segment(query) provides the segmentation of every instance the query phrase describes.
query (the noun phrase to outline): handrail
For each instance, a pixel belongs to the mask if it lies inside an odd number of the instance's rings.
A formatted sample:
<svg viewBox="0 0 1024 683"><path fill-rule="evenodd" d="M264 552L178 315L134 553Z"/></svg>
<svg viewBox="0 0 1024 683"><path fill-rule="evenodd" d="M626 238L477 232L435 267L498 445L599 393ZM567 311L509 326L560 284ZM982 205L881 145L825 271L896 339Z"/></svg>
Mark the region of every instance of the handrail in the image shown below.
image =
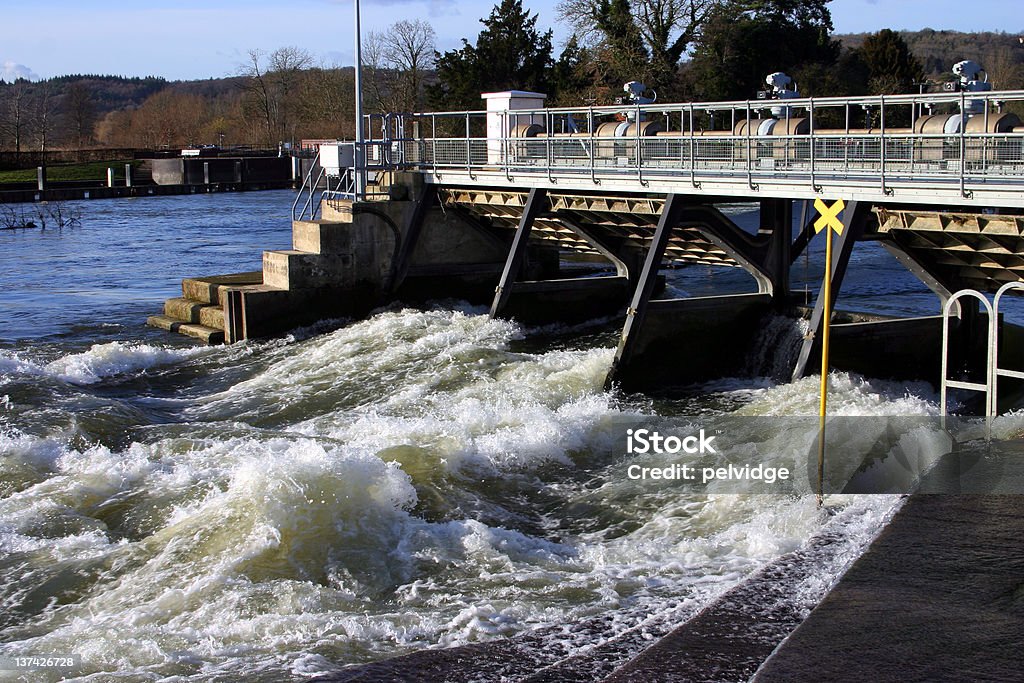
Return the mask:
<svg viewBox="0 0 1024 683"><path fill-rule="evenodd" d="M437 137L388 142L421 146L433 153L415 164L415 170L438 177L449 173L488 176L496 172L508 183L510 176L521 176L552 185L563 179L586 180L595 187L604 181L640 183L683 183L696 188L704 181L732 184L737 181L755 193L781 184L804 193L818 193L822 185L850 186L850 181L862 181L850 189L886 198L894 192L918 192L924 187L940 191L951 201L974 201L973 192L982 191L982 197L996 198L1004 206L1024 206L1024 132L964 134L964 154L960 154L959 134L913 133L908 130L880 133L832 131L807 135L755 135L752 129L736 136L727 130L704 136L695 128L655 136L597 137L593 129L581 136L548 135L536 141L507 135L491 137ZM626 144L628 158L612 152L618 144ZM988 164L977 161L983 146L988 150ZM759 158L772 159L771 164L757 164ZM491 150L479 158L476 150Z"/></svg>
<svg viewBox="0 0 1024 683"><path fill-rule="evenodd" d="M944 419L948 412L947 393L949 388L983 392L986 396L985 413L986 417L994 416L993 395L991 384L994 346L992 342L995 332L996 325L992 306L984 295L974 289L964 289L953 294L946 302L943 308L943 326L940 397L940 413ZM971 297L983 302L988 314L988 327L986 373L986 383L982 383L954 380L949 379L948 375L949 335L949 323L950 313L954 304L963 297Z"/></svg>
<svg viewBox="0 0 1024 683"><path fill-rule="evenodd" d="M764 134L752 123L736 136L738 120L759 121L777 101L747 100L733 102L518 109L502 112L472 111L389 114L382 117L382 139L370 138L359 154L367 169L375 165L383 170L413 169L440 183L442 176L507 184L590 187L610 183L663 192L714 186L709 191L733 191L748 196L787 196L807 199L828 190L867 201L913 200L922 195L936 203L1024 208L1024 127L1007 118L996 127L996 111L1005 112L1006 103L1024 102L1024 90L981 93L941 93L785 100L785 123ZM611 116L626 123L665 115L675 129L641 136L639 126L615 128L620 135L597 135L597 128ZM948 118L949 128L926 132L908 122L925 109ZM851 112L865 106L881 114L881 128L851 129ZM513 118L544 123L544 136L535 140L515 135ZM954 125L956 117L965 118L966 98L987 104L984 117L977 115L976 126ZM573 115L579 126L568 132L555 132L555 121ZM478 133L478 125L497 114L501 121L486 128L490 134ZM794 127L789 113L799 108L806 122ZM412 138L404 128L414 126Z"/></svg>
<svg viewBox="0 0 1024 683"><path fill-rule="evenodd" d="M993 319L995 324L994 333L990 341L991 347L990 354L993 360L990 369L990 381L993 410L998 411L998 381L1000 377L1006 377L1018 379L1024 379L1024 372L999 367L999 343L1000 305L1002 296L1012 290L1024 290L1024 282L1016 281L1006 283L1000 287L995 294L993 308Z"/></svg>
<svg viewBox="0 0 1024 683"><path fill-rule="evenodd" d="M320 152L318 150L300 187L292 206L292 216L293 220L300 220L307 210L310 212L309 219L313 220L316 214L319 210L319 203L313 204L313 197L315 193L315 188L318 187L324 175L324 170L320 163ZM301 210L297 211L296 210L305 190L307 193L307 198ZM319 167L320 171L315 181L312 178L313 170Z"/></svg>
<svg viewBox="0 0 1024 683"><path fill-rule="evenodd" d="M859 105L881 106L882 104L894 106L903 105L938 105L943 104L958 105L962 96L960 92L872 96L818 97L798 98L785 100L785 106L795 109L811 106L826 108ZM773 106L774 100L749 99L728 101L657 104L643 105L643 111L647 113L675 112L681 104L700 110L719 111L732 109L743 110L749 105L752 109L765 109ZM596 116L614 115L623 111L623 105L603 105L598 107L586 106L525 109L515 111L524 116L551 112L556 114L592 112ZM1024 100L1024 89L969 93L969 99L983 101L987 103L1003 103L1007 101ZM475 109L441 112L435 111L407 112L402 115L410 117L452 116L461 118L467 115L487 115L487 110Z"/></svg>

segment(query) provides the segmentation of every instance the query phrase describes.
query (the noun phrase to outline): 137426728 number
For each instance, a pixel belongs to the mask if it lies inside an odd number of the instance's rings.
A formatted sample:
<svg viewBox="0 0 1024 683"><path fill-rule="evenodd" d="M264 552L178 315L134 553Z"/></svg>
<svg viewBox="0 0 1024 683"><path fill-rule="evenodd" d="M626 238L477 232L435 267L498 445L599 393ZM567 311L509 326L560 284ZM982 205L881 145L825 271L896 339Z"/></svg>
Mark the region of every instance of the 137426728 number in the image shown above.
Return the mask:
<svg viewBox="0 0 1024 683"><path fill-rule="evenodd" d="M81 657L77 655L62 655L47 654L43 655L5 656L0 656L0 671L7 670L44 669L59 668L78 668L81 663Z"/></svg>

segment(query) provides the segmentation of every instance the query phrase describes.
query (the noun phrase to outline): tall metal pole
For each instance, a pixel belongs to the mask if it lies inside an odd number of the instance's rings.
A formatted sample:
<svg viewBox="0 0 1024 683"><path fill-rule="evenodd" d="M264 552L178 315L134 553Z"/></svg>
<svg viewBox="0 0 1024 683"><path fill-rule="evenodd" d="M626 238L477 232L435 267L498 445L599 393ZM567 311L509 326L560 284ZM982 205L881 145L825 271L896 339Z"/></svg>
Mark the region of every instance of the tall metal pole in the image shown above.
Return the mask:
<svg viewBox="0 0 1024 683"><path fill-rule="evenodd" d="M362 73L360 10L360 0L354 0L355 64L355 135L354 158L355 193L357 201L363 199L366 187L366 171L363 126L362 99Z"/></svg>
<svg viewBox="0 0 1024 683"><path fill-rule="evenodd" d="M824 309L822 329L822 356L820 386L819 432L817 497L818 508L822 506L824 493L824 478L825 434L826 424L830 342L830 323L832 310L831 299L832 257L832 227L826 227L826 249L824 283Z"/></svg>

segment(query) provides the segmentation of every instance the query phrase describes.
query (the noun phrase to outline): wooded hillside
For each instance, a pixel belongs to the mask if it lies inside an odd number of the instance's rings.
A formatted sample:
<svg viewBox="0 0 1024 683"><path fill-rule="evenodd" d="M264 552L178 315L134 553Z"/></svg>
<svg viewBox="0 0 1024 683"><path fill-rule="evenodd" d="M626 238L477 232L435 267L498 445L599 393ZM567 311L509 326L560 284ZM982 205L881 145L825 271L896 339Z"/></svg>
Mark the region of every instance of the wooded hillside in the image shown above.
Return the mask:
<svg viewBox="0 0 1024 683"><path fill-rule="evenodd" d="M1019 35L999 32L966 33L957 31L924 29L920 31L902 31L898 32L921 65L926 76L935 79L948 75L953 64L960 60L969 59L978 62L988 71L990 79L998 89L1013 89L1024 88L1024 46ZM836 35L845 47L855 49L861 47L869 33Z"/></svg>
<svg viewBox="0 0 1024 683"><path fill-rule="evenodd" d="M622 83L636 79L656 90L659 101L705 101L755 98L769 72L784 71L796 79L804 96L887 94L920 91L952 78L950 67L964 58L980 62L997 89L1024 89L1024 44L1016 34L925 31L835 35L827 0L558 0L559 16L573 31L560 52L554 49L552 34L520 0L500 0L481 21L482 31L464 39L461 49L437 52L433 28L426 21L400 21L380 32L369 32L364 41L364 108L366 112L480 109L479 93L507 89L544 91L552 105L610 104L622 94ZM74 74L40 81L0 82L0 150L20 152L99 147L170 149L187 145L268 146L305 139L353 136L354 69L319 66L302 47L283 47L271 52L249 50L248 60L233 77L173 82L154 76L142 78Z"/></svg>

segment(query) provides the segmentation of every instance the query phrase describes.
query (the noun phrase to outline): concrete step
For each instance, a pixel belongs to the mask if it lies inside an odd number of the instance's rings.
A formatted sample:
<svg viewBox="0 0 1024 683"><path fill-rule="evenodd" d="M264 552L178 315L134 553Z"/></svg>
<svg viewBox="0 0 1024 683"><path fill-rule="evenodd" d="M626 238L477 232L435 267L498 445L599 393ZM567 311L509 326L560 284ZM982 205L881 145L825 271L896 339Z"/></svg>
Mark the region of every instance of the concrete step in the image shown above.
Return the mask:
<svg viewBox="0 0 1024 683"><path fill-rule="evenodd" d="M181 334L195 338L208 344L220 344L224 342L225 334L223 328L219 329L199 324L188 323L163 315L154 315L147 318L147 324L153 327Z"/></svg>
<svg viewBox="0 0 1024 683"><path fill-rule="evenodd" d="M167 299L164 304L164 316L186 323L200 323L200 310L211 305L208 303L180 297L176 298Z"/></svg>
<svg viewBox="0 0 1024 683"><path fill-rule="evenodd" d="M205 306L199 310L199 324L209 327L224 330L225 328L225 318L223 306Z"/></svg>
<svg viewBox="0 0 1024 683"><path fill-rule="evenodd" d="M263 255L263 282L265 286L285 290L289 290L322 287L334 284L337 279L332 271L325 267L325 257L320 254L297 250L281 250L279 251L265 251ZM352 255L334 256L346 265L351 265Z"/></svg>
<svg viewBox="0 0 1024 683"><path fill-rule="evenodd" d="M183 298L207 304L221 305L220 291L226 287L232 287L262 284L262 271L247 272L196 278L187 278L182 281Z"/></svg>
<svg viewBox="0 0 1024 683"><path fill-rule="evenodd" d="M218 329L224 329L224 314L222 305L211 305L206 303L183 298L173 298L165 301L164 310L164 316L184 323L199 324Z"/></svg>
<svg viewBox="0 0 1024 683"><path fill-rule="evenodd" d="M321 203L321 216L324 221L338 223L351 223L353 220L352 200L346 199L332 200Z"/></svg>
<svg viewBox="0 0 1024 683"><path fill-rule="evenodd" d="M293 235L293 250L319 254L326 254L352 251L351 238L351 221L345 222L322 220L294 220L292 225Z"/></svg>

